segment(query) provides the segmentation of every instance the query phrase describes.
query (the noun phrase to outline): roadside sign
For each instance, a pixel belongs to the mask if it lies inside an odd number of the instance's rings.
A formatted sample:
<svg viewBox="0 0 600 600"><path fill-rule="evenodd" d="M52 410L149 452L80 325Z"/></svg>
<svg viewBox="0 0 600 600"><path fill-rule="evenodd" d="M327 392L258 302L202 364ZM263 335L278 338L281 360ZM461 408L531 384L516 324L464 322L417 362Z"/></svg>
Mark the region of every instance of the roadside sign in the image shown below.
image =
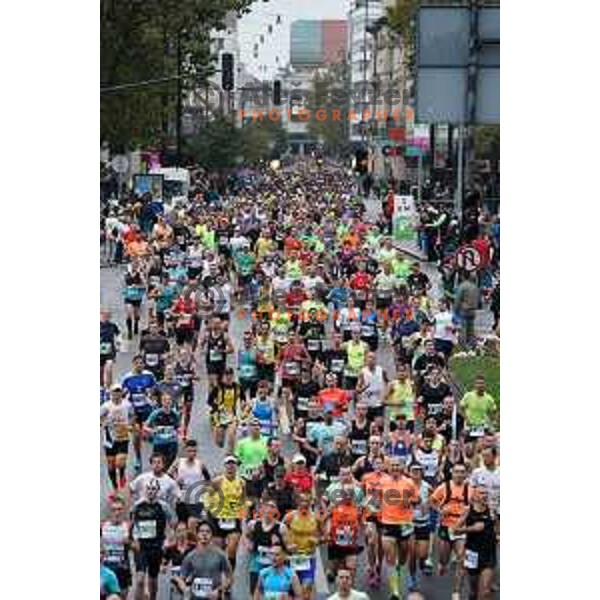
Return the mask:
<svg viewBox="0 0 600 600"><path fill-rule="evenodd" d="M476 271L482 263L482 259L478 250L472 246L464 246L457 251L456 258L456 263L459 268L469 272Z"/></svg>

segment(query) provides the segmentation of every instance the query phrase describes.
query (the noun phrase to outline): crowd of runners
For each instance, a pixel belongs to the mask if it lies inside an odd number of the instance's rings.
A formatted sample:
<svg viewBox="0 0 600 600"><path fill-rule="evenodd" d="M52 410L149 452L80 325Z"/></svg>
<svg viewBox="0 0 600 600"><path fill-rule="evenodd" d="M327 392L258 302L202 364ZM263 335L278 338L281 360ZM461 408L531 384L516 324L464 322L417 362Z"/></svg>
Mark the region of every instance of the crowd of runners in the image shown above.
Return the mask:
<svg viewBox="0 0 600 600"><path fill-rule="evenodd" d="M444 285L438 285L420 261L407 255L393 239L386 196L375 219L369 217L353 176L334 165L305 161L278 170L261 170L230 194L191 194L188 203L165 207L151 219L140 219L145 199L105 205L102 218L104 259L110 264L120 263L125 320L118 322L103 305L100 322L100 424L110 490L101 522L101 598L157 599L159 574L168 576L171 597L245 600L232 593L234 580L247 576L250 597L257 600L315 599L318 555L324 560L330 599L417 598L424 578L452 577L452 599L488 600L495 596L499 538L499 405L486 389L486 379L477 373L468 391L459 395L450 375L449 358L456 352L474 353L481 343L474 326L482 286L494 290L498 248L492 221L481 215L471 233L487 252L484 278L453 270L449 286L445 256L436 256ZM191 415L210 423L212 449L225 456L218 470L210 469ZM129 372L116 372L116 356L125 347L134 352ZM244 323L241 340L231 334L234 320ZM499 301L493 330L499 338Z"/></svg>

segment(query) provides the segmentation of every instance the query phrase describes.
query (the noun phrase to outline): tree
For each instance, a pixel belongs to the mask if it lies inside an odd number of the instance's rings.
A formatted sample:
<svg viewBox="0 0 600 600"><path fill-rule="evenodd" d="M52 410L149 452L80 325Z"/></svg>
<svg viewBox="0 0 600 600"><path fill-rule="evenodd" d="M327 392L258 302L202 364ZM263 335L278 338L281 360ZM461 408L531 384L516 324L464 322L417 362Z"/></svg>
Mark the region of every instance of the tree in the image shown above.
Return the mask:
<svg viewBox="0 0 600 600"><path fill-rule="evenodd" d="M330 65L326 71L314 75L313 87L307 99L307 105L311 115L308 125L308 131L311 137L318 140L322 140L326 154L338 157L346 152L349 146L349 123L347 118L350 107L351 93L350 70L348 62L344 59L338 63ZM341 120L333 120L333 110L339 110L341 114ZM318 120L319 110L326 118Z"/></svg>
<svg viewBox="0 0 600 600"><path fill-rule="evenodd" d="M198 134L188 141L188 152L200 166L208 170L221 171L235 166L240 152L240 131L232 120L222 117L206 123L206 126Z"/></svg>
<svg viewBox="0 0 600 600"><path fill-rule="evenodd" d="M479 159L485 159L494 161L500 159L500 129L499 125L487 125L474 128L475 157Z"/></svg>
<svg viewBox="0 0 600 600"><path fill-rule="evenodd" d="M251 164L277 157L286 152L289 145L288 133L283 127L280 120L272 121L266 117L261 120L253 120L246 124L241 131L241 135L240 152L246 162Z"/></svg>
<svg viewBox="0 0 600 600"><path fill-rule="evenodd" d="M230 11L244 12L252 4L252 0L101 0L101 88L176 76L179 64L183 78L181 88L184 95L191 91L205 78L215 72L210 51L210 31L215 28L223 30L226 15ZM101 95L101 138L113 146L127 148L149 144L164 144L170 136L169 125L175 115L178 88L176 79L159 85Z"/></svg>

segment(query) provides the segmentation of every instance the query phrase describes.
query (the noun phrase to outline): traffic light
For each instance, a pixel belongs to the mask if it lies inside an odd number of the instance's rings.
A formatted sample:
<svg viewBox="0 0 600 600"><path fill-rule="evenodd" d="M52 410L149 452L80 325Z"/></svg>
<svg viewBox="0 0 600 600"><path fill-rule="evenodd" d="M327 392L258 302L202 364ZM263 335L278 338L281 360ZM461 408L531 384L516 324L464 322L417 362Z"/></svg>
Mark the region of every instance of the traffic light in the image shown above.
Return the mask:
<svg viewBox="0 0 600 600"><path fill-rule="evenodd" d="M274 80L273 93L273 104L277 106L281 105L281 81L277 80L275 82Z"/></svg>
<svg viewBox="0 0 600 600"><path fill-rule="evenodd" d="M234 56L230 53L222 53L222 88L226 91L230 91L234 89Z"/></svg>

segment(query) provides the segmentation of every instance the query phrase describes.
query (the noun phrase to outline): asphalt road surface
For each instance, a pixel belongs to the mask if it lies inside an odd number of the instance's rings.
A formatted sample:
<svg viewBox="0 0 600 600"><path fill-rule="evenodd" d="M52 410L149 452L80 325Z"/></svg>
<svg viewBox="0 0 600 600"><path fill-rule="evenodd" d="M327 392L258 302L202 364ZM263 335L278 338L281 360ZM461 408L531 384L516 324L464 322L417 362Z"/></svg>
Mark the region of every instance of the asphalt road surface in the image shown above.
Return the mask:
<svg viewBox="0 0 600 600"><path fill-rule="evenodd" d="M222 469L223 450L214 445L209 427L206 401L207 383L203 369L203 361L199 360L201 379L197 385L189 432L191 437L197 440L199 455L212 473L220 473ZM125 330L125 316L121 293L125 268L101 268L101 306L111 310L113 320L120 326L121 330ZM451 595L450 577L441 577L422 578L421 591L427 600L449 600ZM240 551L232 596L234 600L248 600L250 596L248 579L247 556ZM119 379L130 367L132 357L136 350L138 339L134 337L133 342L125 342L123 350L118 356L115 368L115 379ZM370 594L371 600L387 600L386 585L382 585L383 589L370 591L363 582L365 573L366 555L364 552L359 558L359 567L357 576L358 588ZM103 451L100 445L101 463L101 512L103 517L106 509L106 496L111 487L107 477ZM249 327L250 319L241 320L236 316L232 321L230 329L236 348L241 345L243 332ZM325 598L335 590L329 589L324 573L322 560L319 560L317 583L318 600ZM388 345L381 343L379 351L379 363L390 373L394 373L392 355ZM159 600L170 600L168 580L161 576ZM435 269L426 264L422 268L431 278L436 289L439 278ZM143 471L148 469L149 444L143 444ZM479 321L481 328L485 328L489 320L488 315L483 314ZM130 450L130 470L133 463L133 454Z"/></svg>

